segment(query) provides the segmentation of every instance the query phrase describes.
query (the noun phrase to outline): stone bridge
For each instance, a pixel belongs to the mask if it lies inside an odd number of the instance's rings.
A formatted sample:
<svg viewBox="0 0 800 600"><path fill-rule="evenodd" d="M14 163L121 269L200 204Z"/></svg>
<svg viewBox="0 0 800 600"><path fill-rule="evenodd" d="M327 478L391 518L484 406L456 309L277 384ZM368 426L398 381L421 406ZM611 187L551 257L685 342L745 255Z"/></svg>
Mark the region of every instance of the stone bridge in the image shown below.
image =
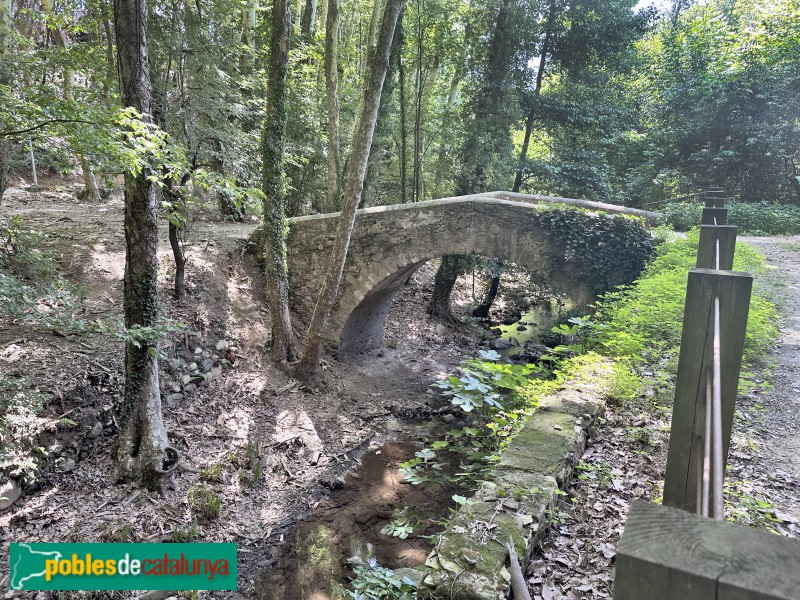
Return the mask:
<svg viewBox="0 0 800 600"><path fill-rule="evenodd" d="M635 209L587 201L499 192L361 209L358 211L338 300L332 313L327 338L341 359L382 345L384 325L395 294L414 272L429 260L447 254L475 254L516 263L536 275L550 287L563 292L578 302L589 303L600 292L633 279L624 265L614 266L602 277L597 277L583 255L592 255L595 244L613 252L618 244L621 253L633 243L642 243L648 235L643 227L634 227L634 241L628 236L605 235L603 240L590 241L579 253L566 243L567 235L544 223L543 215L554 212L545 204L571 204L594 211L609 213L567 211L575 218L591 219L606 227L621 219L612 215L622 213L648 218L655 214ZM339 212L292 218L288 243L291 304L296 313L308 321L316 302L333 244ZM625 218L629 230L632 221Z"/></svg>

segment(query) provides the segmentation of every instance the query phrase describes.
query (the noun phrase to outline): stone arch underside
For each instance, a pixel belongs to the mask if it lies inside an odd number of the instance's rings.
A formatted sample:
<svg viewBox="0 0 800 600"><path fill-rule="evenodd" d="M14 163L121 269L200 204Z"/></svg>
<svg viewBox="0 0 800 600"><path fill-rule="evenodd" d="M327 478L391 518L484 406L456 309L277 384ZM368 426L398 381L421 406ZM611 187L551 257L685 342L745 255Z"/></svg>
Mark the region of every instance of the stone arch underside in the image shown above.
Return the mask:
<svg viewBox="0 0 800 600"><path fill-rule="evenodd" d="M343 277L339 297L332 313L327 339L341 360L382 345L384 325L396 293L414 272L429 260L447 254L473 254L510 261L524 267L550 286L580 302L588 303L595 299L595 291L581 278L578 268L567 259L557 237L537 225L535 205L484 196L473 196L359 210ZM305 318L311 315L332 248L338 214L297 218L293 220L289 239L290 297L296 311Z"/></svg>

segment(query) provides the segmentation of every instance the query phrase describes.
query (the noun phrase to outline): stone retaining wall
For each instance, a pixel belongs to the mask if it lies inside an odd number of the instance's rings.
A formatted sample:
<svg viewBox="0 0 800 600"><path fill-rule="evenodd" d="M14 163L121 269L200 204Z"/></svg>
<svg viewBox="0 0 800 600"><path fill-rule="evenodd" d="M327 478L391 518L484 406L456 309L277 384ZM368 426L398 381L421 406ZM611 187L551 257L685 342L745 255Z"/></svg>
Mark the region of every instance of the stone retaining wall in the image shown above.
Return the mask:
<svg viewBox="0 0 800 600"><path fill-rule="evenodd" d="M507 540L513 540L517 554L523 559L523 570L536 544L542 539L550 524L553 510L558 502L559 490L570 478L575 464L585 449L588 429L603 408L612 371L610 364L604 364L585 376L568 381L558 391L541 402L540 407L514 439L478 492L455 515L443 533L434 551L429 555L424 568L425 574L418 586L418 597L422 600L506 600L510 589L510 575L507 567L508 555L504 546Z"/></svg>

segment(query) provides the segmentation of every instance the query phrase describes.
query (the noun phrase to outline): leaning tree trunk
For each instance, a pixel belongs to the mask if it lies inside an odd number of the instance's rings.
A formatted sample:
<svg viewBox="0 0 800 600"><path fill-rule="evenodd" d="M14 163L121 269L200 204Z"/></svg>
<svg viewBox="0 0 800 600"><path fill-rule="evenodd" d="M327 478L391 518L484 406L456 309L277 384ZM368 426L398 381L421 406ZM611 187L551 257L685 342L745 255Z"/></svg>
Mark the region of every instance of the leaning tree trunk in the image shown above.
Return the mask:
<svg viewBox="0 0 800 600"><path fill-rule="evenodd" d="M169 445L161 411L156 335L151 330L157 326L158 301L157 216L156 185L149 179L150 171L145 169L137 175L125 173L124 204L124 223L126 246L126 264L124 282L124 314L127 337L125 348L125 386L123 402L119 412L120 433L116 451L116 470L119 478L134 481L153 490L159 488L162 477L177 465L178 452ZM122 104L135 108L145 123L150 123L151 93L146 28L147 11L144 0L113 0Z"/></svg>
<svg viewBox="0 0 800 600"><path fill-rule="evenodd" d="M287 109L286 105L289 41L291 26L290 0L273 0L273 19L268 84L268 99L265 131L262 142L265 246L265 270L268 286L268 300L272 323L272 358L281 369L288 370L288 364L294 359L294 349L288 301L288 273L286 239L288 231L288 222L286 214L286 189L284 169L284 158L286 139Z"/></svg>
<svg viewBox="0 0 800 600"><path fill-rule="evenodd" d="M325 55L324 59L327 103L328 107L328 142L327 171L326 212L333 212L340 208L339 178L340 110L338 94L338 62L337 58L339 18L339 0L327 0L325 48Z"/></svg>
<svg viewBox="0 0 800 600"><path fill-rule="evenodd" d="M323 337L326 331L331 311L337 295L342 276L358 206L361 200L368 161L385 78L388 68L394 34L398 18L402 9L403 0L387 0L379 35L370 66L362 103L363 108L355 128L351 153L348 159L344 180L344 193L342 210L331 258L311 320L302 357L295 370L295 376L306 381L319 373L323 344Z"/></svg>
<svg viewBox="0 0 800 600"><path fill-rule="evenodd" d="M9 34L12 28L12 7L11 0L0 0L0 84L7 85L11 84L10 57L9 47L10 39ZM0 202L2 202L3 195L8 186L7 176L8 172L8 159L10 151L10 140L4 137L0 137Z"/></svg>
<svg viewBox="0 0 800 600"><path fill-rule="evenodd" d="M483 319L487 319L492 306L497 296L501 279L501 275L499 272L492 275L491 281L489 286L480 305L473 310L472 315L477 318Z"/></svg>

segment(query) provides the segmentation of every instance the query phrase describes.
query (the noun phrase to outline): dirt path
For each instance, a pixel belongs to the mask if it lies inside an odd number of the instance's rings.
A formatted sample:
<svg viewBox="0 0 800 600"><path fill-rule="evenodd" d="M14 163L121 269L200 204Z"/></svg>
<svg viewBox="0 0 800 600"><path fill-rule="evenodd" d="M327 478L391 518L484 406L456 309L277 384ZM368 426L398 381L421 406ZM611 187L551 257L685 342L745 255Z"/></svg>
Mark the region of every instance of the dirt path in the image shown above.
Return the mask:
<svg viewBox="0 0 800 600"><path fill-rule="evenodd" d="M779 340L774 352L776 364L772 389L757 395L759 404L764 407L764 417L758 429L760 441L757 449L755 463L762 468L767 478L780 491L771 498L782 517L796 526L800 523L800 236L788 237L753 237L741 239L757 248L765 255L769 270L775 275L763 278L757 284L763 286L776 297L782 317Z"/></svg>

